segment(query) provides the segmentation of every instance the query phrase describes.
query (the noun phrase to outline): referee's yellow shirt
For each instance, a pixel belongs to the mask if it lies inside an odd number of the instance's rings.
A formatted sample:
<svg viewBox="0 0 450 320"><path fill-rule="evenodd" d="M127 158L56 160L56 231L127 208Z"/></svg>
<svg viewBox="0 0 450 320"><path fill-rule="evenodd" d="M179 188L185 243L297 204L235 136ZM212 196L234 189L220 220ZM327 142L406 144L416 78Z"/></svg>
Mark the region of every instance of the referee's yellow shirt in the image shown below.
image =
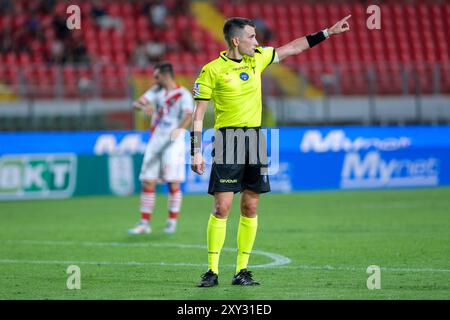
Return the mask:
<svg viewBox="0 0 450 320"><path fill-rule="evenodd" d="M261 83L261 74L267 66L273 62L275 55L275 49L272 47L257 47L254 57L244 56L241 62L237 62L230 59L225 55L226 51L220 52L220 56L203 67L198 78L194 84L193 93L195 100L213 100L215 111L215 123L214 127L217 129L225 127L256 127L261 126L262 106Z"/></svg>

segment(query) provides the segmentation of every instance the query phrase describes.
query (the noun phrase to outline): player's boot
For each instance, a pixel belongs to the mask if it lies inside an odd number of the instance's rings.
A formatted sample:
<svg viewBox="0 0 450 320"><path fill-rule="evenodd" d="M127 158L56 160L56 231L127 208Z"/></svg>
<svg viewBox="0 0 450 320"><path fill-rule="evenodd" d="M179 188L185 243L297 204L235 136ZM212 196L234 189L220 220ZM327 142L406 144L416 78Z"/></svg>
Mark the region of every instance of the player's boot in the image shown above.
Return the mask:
<svg viewBox="0 0 450 320"><path fill-rule="evenodd" d="M167 234L171 234L175 233L176 230L177 220L173 219L168 219L170 220L167 220L166 226L164 230L165 233Z"/></svg>
<svg viewBox="0 0 450 320"><path fill-rule="evenodd" d="M218 285L218 275L211 270L208 270L206 273L202 274L199 284L196 286L201 287L212 287Z"/></svg>
<svg viewBox="0 0 450 320"><path fill-rule="evenodd" d="M233 285L241 285L245 286L260 285L260 283L256 281L252 278L252 273L246 269L242 269L233 277L232 284Z"/></svg>
<svg viewBox="0 0 450 320"><path fill-rule="evenodd" d="M132 235L141 234L149 234L152 232L150 224L145 222L141 222L138 224L133 228L128 230L128 234L134 234Z"/></svg>

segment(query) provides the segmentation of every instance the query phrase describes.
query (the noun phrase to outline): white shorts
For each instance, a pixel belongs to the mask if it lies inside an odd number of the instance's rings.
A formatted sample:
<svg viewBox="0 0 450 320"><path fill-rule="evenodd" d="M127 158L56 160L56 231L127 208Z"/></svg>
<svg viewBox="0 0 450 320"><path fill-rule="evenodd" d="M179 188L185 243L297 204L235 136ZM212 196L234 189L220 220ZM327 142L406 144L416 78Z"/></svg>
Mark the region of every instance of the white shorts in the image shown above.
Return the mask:
<svg viewBox="0 0 450 320"><path fill-rule="evenodd" d="M156 180L159 182L184 182L186 173L185 148L185 138L184 134L180 134L175 141L170 141L170 132L166 132L159 130L155 130L150 139L146 148L139 178L141 181Z"/></svg>

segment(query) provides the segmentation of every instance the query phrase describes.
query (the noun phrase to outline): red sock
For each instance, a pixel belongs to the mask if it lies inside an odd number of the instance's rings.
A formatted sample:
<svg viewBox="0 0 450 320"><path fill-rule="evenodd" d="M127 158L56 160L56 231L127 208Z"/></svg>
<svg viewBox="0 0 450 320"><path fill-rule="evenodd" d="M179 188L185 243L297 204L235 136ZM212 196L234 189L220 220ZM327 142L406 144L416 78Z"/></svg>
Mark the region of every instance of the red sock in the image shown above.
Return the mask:
<svg viewBox="0 0 450 320"><path fill-rule="evenodd" d="M177 219L180 211L182 200L182 194L180 189L175 189L177 190L171 190L169 193L168 199L169 219Z"/></svg>
<svg viewBox="0 0 450 320"><path fill-rule="evenodd" d="M143 187L143 189L141 193L141 219L145 221L150 221L151 219L155 203L155 190L150 188Z"/></svg>
<svg viewBox="0 0 450 320"><path fill-rule="evenodd" d="M169 219L177 219L178 217L178 212L173 212L169 211L169 216L168 214Z"/></svg>

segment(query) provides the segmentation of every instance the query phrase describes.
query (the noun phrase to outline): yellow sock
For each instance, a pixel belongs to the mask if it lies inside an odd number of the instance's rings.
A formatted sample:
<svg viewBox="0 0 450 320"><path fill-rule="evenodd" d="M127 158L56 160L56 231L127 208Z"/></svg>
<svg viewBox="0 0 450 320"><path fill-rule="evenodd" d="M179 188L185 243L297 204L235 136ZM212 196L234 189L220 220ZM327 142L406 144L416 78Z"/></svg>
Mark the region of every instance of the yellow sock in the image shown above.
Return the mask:
<svg viewBox="0 0 450 320"><path fill-rule="evenodd" d="M236 272L237 273L242 269L247 268L248 262L253 245L255 240L257 228L257 216L251 218L245 217L241 215L238 230L238 237L237 235L238 250Z"/></svg>
<svg viewBox="0 0 450 320"><path fill-rule="evenodd" d="M226 234L226 229L227 219L220 219L211 214L208 224L207 233L208 260L208 268L217 274L219 273L219 268L218 268L220 253L224 243Z"/></svg>

